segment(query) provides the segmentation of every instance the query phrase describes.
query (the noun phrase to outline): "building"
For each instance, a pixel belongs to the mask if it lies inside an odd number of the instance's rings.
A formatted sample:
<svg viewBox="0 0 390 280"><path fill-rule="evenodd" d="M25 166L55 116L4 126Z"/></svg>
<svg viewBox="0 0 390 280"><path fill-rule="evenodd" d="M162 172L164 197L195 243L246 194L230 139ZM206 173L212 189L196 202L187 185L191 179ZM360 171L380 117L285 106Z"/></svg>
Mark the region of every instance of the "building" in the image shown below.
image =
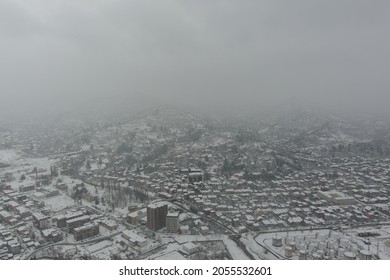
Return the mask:
<svg viewBox="0 0 390 280"><path fill-rule="evenodd" d="M206 226L201 226L199 230L199 231L202 235L206 235L209 234L209 228Z"/></svg>
<svg viewBox="0 0 390 280"><path fill-rule="evenodd" d="M47 198L56 196L60 194L58 189L50 188L46 188L44 192L46 197Z"/></svg>
<svg viewBox="0 0 390 280"><path fill-rule="evenodd" d="M21 217L23 218L27 217L31 215L31 212L24 206L19 206L18 208L17 206L15 213Z"/></svg>
<svg viewBox="0 0 390 280"><path fill-rule="evenodd" d="M200 248L198 248L200 247L191 242L188 242L183 245L183 247L184 251L188 253L188 254L192 254L198 252Z"/></svg>
<svg viewBox="0 0 390 280"><path fill-rule="evenodd" d="M182 225L184 226L180 226L180 233L183 234L189 234L190 232L189 226L187 225Z"/></svg>
<svg viewBox="0 0 390 280"><path fill-rule="evenodd" d="M179 213L177 212L171 212L173 213L168 213L166 219L166 229L167 233L177 233L179 228Z"/></svg>
<svg viewBox="0 0 390 280"><path fill-rule="evenodd" d="M203 172L199 170L193 171L191 170L188 175L188 179L190 183L199 182L203 181L203 176L204 176Z"/></svg>
<svg viewBox="0 0 390 280"><path fill-rule="evenodd" d="M143 219L146 215L147 209L142 209L128 214L126 218L126 221L131 224L133 225L137 225L141 219Z"/></svg>
<svg viewBox="0 0 390 280"><path fill-rule="evenodd" d="M26 192L30 191L35 190L35 185L29 185L25 186L20 186L19 188L19 192Z"/></svg>
<svg viewBox="0 0 390 280"><path fill-rule="evenodd" d="M63 240L63 236L60 230L52 228L49 228L41 231L42 235L45 239L49 241L58 242Z"/></svg>
<svg viewBox="0 0 390 280"><path fill-rule="evenodd" d="M56 185L56 188L60 190L66 191L68 189L68 185L64 183Z"/></svg>
<svg viewBox="0 0 390 280"><path fill-rule="evenodd" d="M93 237L99 234L99 225L92 222L90 223L84 224L84 225L73 229L74 238L77 242L78 241Z"/></svg>
<svg viewBox="0 0 390 280"><path fill-rule="evenodd" d="M128 241L129 241L132 246L137 246L142 247L146 245L147 241L144 237L140 236L138 233L133 230L124 230L122 233L122 237Z"/></svg>
<svg viewBox="0 0 390 280"><path fill-rule="evenodd" d="M66 221L66 226L69 232L72 233L74 229L82 226L90 221L90 216L86 215L85 215L69 220Z"/></svg>
<svg viewBox="0 0 390 280"><path fill-rule="evenodd" d="M354 204L355 202L354 198L350 197L346 195L341 192L337 191L318 191L318 193L317 193L319 197L327 201L327 202L339 205L347 205Z"/></svg>
<svg viewBox="0 0 390 280"><path fill-rule="evenodd" d="M9 223L13 217L8 211L2 210L4 211L0 211L0 221L4 223Z"/></svg>
<svg viewBox="0 0 390 280"><path fill-rule="evenodd" d="M370 251L366 250L360 250L359 253L359 259L362 260L370 260L372 259L372 255Z"/></svg>
<svg viewBox="0 0 390 280"><path fill-rule="evenodd" d="M49 224L49 222L50 218L41 213L37 212L32 214L35 227L42 230L48 228Z"/></svg>
<svg viewBox="0 0 390 280"><path fill-rule="evenodd" d="M66 222L69 220L79 217L83 216L85 214L81 211L77 211L64 215L59 215L53 218L53 222L54 220L57 224L57 227L60 228L66 227Z"/></svg>
<svg viewBox="0 0 390 280"><path fill-rule="evenodd" d="M8 206L9 211L16 212L16 209L20 206L17 202L13 201L10 201L7 206Z"/></svg>
<svg viewBox="0 0 390 280"><path fill-rule="evenodd" d="M133 225L137 225L137 222L138 214L135 212L128 214L126 218L126 221L131 224Z"/></svg>
<svg viewBox="0 0 390 280"><path fill-rule="evenodd" d="M345 252L344 255L344 260L356 260L356 254L352 252Z"/></svg>
<svg viewBox="0 0 390 280"><path fill-rule="evenodd" d="M156 231L166 226L166 218L168 211L168 205L165 203L160 202L158 203L153 203L148 205L147 210L147 227L152 230Z"/></svg>
<svg viewBox="0 0 390 280"><path fill-rule="evenodd" d="M111 231L116 230L118 229L118 225L115 221L109 220L104 220L100 222L101 225L107 229Z"/></svg>

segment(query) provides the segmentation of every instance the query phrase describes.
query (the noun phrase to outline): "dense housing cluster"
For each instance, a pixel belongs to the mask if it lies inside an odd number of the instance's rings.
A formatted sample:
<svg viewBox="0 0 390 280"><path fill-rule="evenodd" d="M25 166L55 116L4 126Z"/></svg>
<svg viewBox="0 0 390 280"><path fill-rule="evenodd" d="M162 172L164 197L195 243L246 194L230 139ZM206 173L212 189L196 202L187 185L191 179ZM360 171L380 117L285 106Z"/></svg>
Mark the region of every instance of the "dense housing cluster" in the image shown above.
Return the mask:
<svg viewBox="0 0 390 280"><path fill-rule="evenodd" d="M386 227L389 222L390 148L388 140L389 126L383 122L364 122L353 120L323 119L295 113L287 118L266 120L261 122L242 120L220 121L201 118L177 111L158 110L129 121L118 122L76 123L70 128L55 127L45 133L36 134L22 127L17 131L1 131L0 143L3 153L0 163L0 258L185 258L189 259L240 258L353 258L351 254L387 258L387 230L377 231L377 235L367 235L377 240L367 241L361 232L362 228ZM309 242L300 239L313 235L315 230L328 230L331 237ZM341 245L342 236L337 237L337 232L349 230L350 239ZM376 250L367 247L367 242L382 243ZM213 254L210 243L219 248Z"/></svg>

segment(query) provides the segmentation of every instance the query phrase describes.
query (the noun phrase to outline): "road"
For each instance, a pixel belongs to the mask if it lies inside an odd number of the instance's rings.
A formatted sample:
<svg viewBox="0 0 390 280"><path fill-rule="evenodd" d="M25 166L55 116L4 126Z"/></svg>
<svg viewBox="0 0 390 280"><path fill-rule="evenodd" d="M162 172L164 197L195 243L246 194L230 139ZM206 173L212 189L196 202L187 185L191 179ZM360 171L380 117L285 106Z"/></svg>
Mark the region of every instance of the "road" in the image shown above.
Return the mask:
<svg viewBox="0 0 390 280"><path fill-rule="evenodd" d="M40 251L51 247L62 246L73 246L82 245L100 242L101 241L109 239L118 235L122 233L122 231L119 231L117 232L107 236L104 236L88 240L84 241L76 242L64 242L56 243L45 245L35 250L27 255L24 259L26 259L27 260L32 258L36 253Z"/></svg>

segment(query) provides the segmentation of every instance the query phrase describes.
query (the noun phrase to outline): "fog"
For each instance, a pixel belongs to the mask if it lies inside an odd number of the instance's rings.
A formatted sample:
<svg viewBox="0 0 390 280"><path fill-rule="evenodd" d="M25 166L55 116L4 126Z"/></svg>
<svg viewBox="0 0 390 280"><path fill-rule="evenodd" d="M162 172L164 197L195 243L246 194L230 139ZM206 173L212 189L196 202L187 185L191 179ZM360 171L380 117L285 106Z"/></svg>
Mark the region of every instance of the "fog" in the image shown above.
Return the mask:
<svg viewBox="0 0 390 280"><path fill-rule="evenodd" d="M0 117L4 120L20 117L25 118L88 111L94 108L101 112L118 110L129 111L162 104L186 107L205 112L255 112L275 108L291 100L305 107L329 110L386 113L390 98L390 54L390 1L362 1L358 0L322 1L303 0L291 1L229 1L187 1L73 0L40 0L32 1L0 0Z"/></svg>

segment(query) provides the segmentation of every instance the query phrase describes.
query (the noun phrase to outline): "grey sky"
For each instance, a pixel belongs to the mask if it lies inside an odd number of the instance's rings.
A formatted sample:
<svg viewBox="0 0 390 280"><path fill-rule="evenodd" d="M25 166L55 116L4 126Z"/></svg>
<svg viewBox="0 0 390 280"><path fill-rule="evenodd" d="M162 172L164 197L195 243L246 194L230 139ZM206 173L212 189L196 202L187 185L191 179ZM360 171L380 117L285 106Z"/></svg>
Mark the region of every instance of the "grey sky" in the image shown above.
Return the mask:
<svg viewBox="0 0 390 280"><path fill-rule="evenodd" d="M385 112L390 101L390 53L390 1L333 0L259 1L202 0L151 1L111 0L38 0L34 1L0 0L0 110L8 114L13 109L15 115L26 113L39 114L51 106L51 111L60 112L83 108L87 101L99 103L112 102L115 98L128 100L132 105L161 102L230 110L255 110L293 98L322 107L357 109L365 107L372 111Z"/></svg>

